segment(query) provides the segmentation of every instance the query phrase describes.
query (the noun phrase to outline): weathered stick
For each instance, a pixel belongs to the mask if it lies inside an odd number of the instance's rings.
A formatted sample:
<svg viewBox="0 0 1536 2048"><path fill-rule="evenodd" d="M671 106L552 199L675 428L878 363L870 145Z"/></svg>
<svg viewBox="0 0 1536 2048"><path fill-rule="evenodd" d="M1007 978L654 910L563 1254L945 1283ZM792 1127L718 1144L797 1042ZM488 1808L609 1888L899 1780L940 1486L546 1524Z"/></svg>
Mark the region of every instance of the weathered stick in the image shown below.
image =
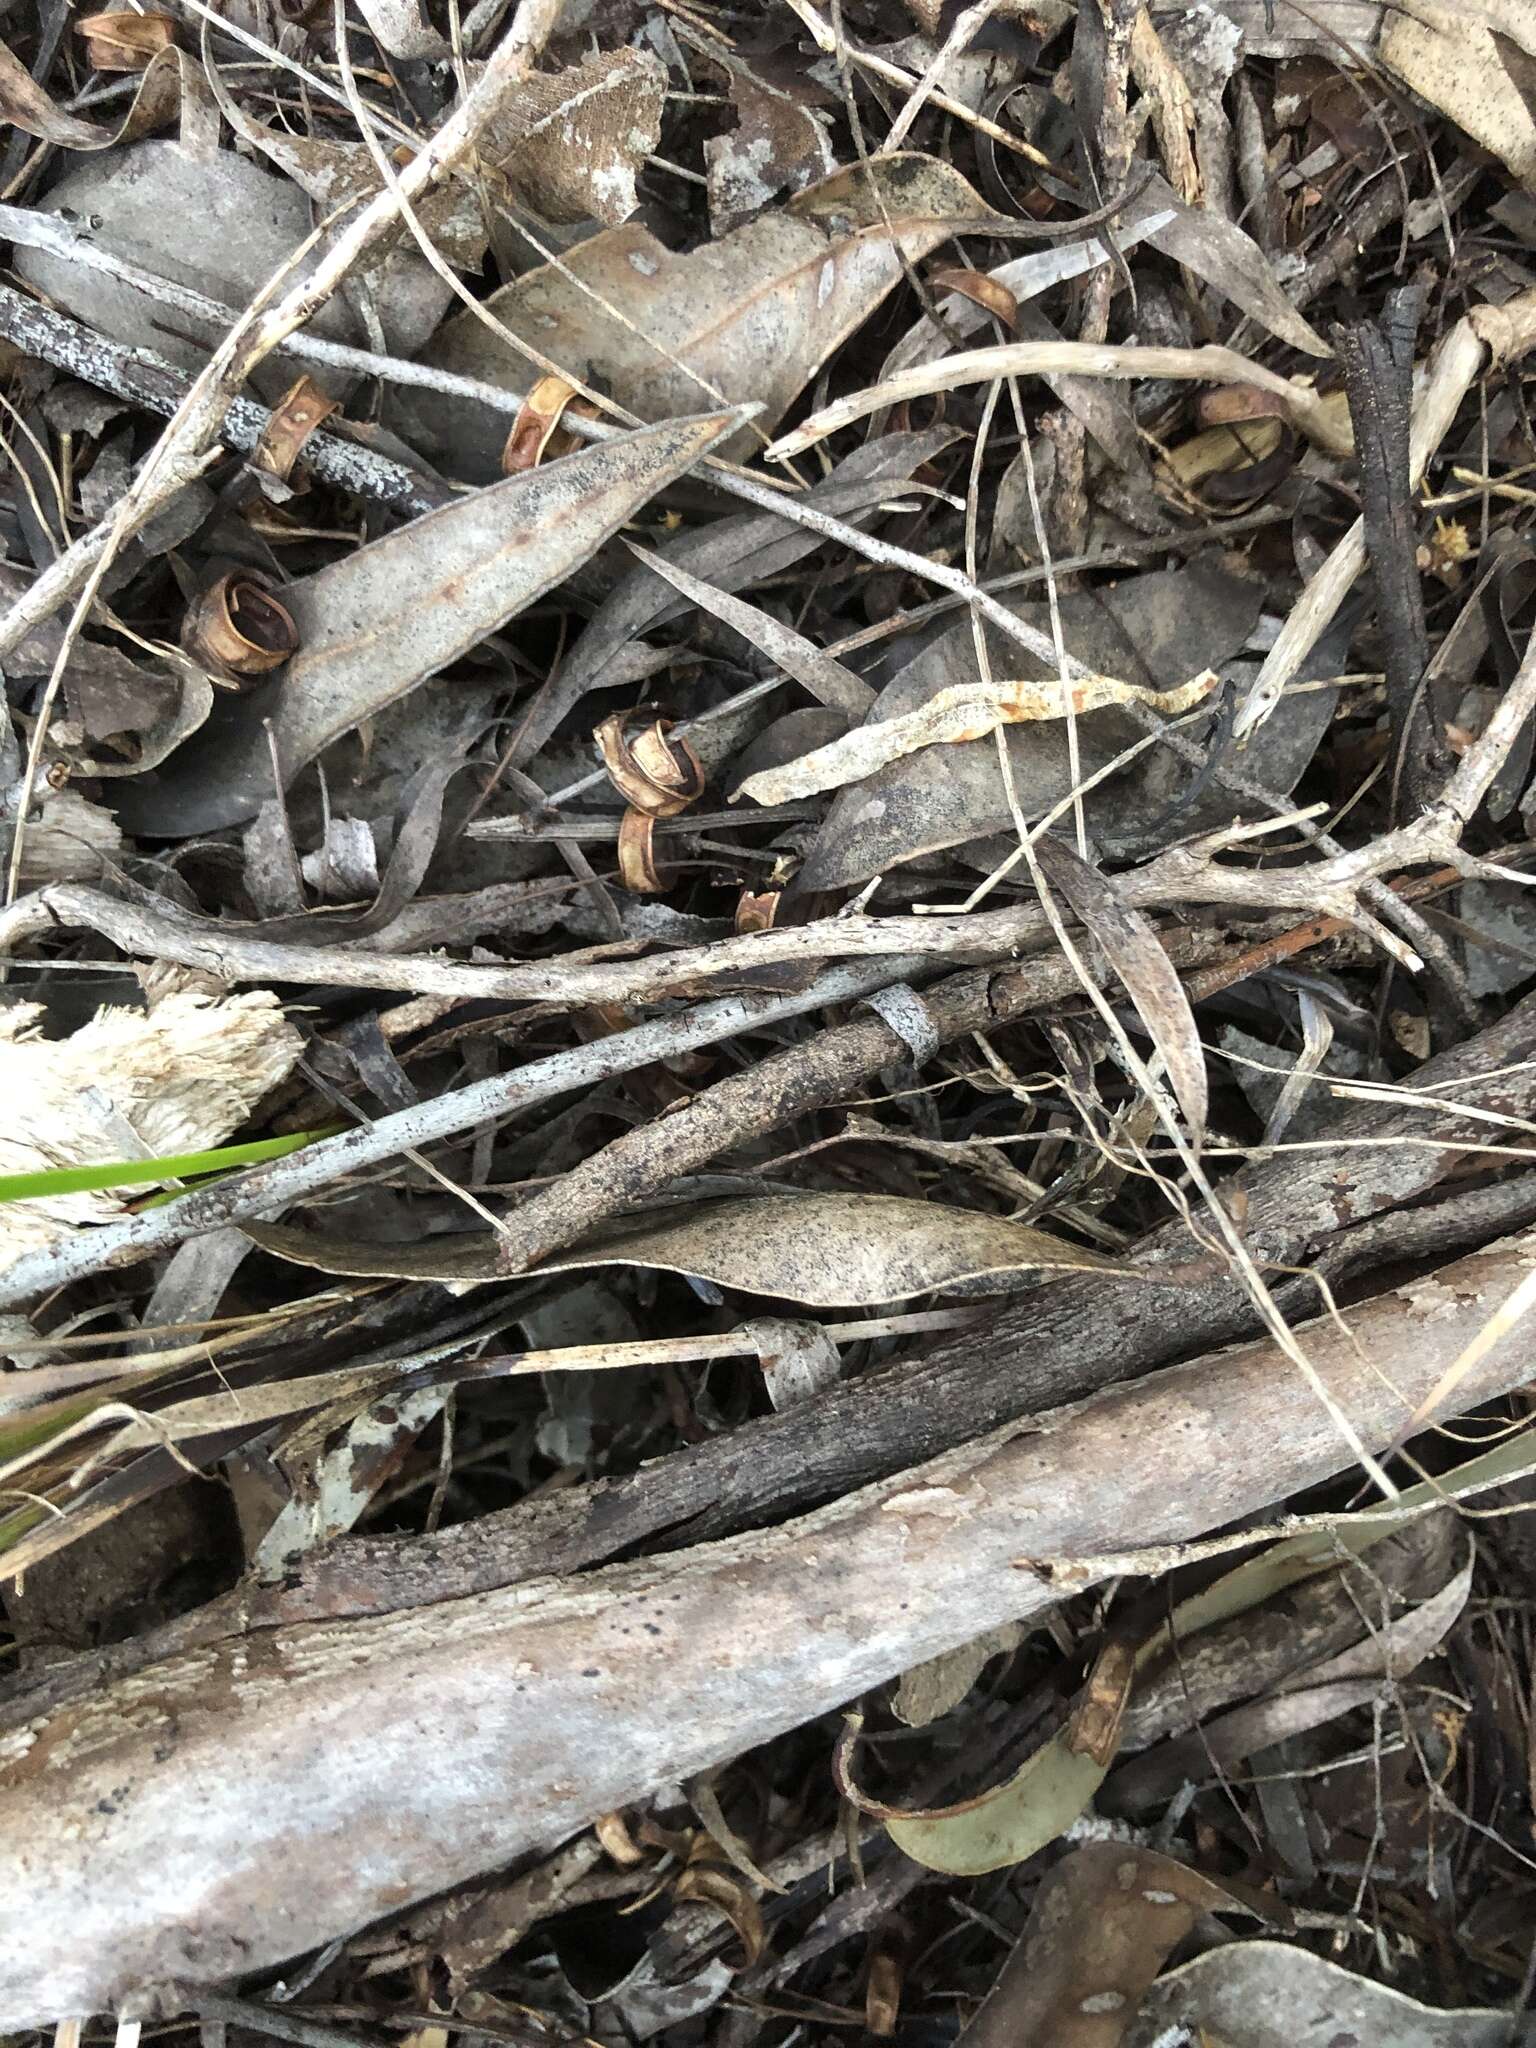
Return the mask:
<svg viewBox="0 0 1536 2048"><path fill-rule="evenodd" d="M180 2005L195 1987L264 1968L567 1834L601 1813L739 1753L1008 1618L1039 1614L1061 1583L1018 1567L1021 1558L1080 1563L1073 1586L1095 1582L1095 1553L1188 1540L1330 1477L1343 1458L1334 1423L1267 1342L1184 1365L1022 1431L1014 1427L777 1529L568 1581L553 1579L397 1615L276 1630L191 1650L0 1738L0 2028L17 2029L104 2009L135 2015ZM1304 1333L1318 1371L1366 1444L1384 1446L1529 1270L1536 1234L1526 1233L1355 1309L1349 1338L1325 1320ZM1532 1371L1525 1332L1505 1333L1457 1388L1460 1408L1519 1386Z"/></svg>
<svg viewBox="0 0 1536 2048"><path fill-rule="evenodd" d="M26 353L162 417L172 417L192 389L193 378L150 350L128 348L29 298L9 285L0 284L0 336ZM450 489L378 452L323 429L312 434L303 447L302 464L321 481L352 494L367 497L412 517L451 501ZM272 412L256 401L240 395L232 397L217 436L226 447L242 451L256 449L271 422Z"/></svg>

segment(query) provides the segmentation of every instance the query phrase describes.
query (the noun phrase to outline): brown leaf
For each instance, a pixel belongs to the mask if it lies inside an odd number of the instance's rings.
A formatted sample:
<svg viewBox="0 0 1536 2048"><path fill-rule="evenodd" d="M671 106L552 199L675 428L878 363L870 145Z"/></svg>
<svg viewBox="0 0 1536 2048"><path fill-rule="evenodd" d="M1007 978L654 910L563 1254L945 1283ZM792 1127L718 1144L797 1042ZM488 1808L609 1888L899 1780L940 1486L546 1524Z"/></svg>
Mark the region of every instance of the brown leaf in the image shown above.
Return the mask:
<svg viewBox="0 0 1536 2048"><path fill-rule="evenodd" d="M171 120L180 106L183 54L174 48L165 48L151 58L129 110L117 128L109 129L79 118L58 107L4 43L0 41L0 121L6 121L41 140L69 150L91 152L130 142Z"/></svg>
<svg viewBox="0 0 1536 2048"><path fill-rule="evenodd" d="M904 1197L807 1192L756 1196L694 1206L626 1223L536 1269L542 1273L614 1264L681 1272L741 1290L826 1307L891 1302L990 1275L1058 1269L1128 1273L1123 1264L1035 1229L992 1215ZM298 1264L358 1277L392 1277L474 1284L501 1278L495 1233L478 1233L405 1245L374 1245L327 1239L310 1230L252 1225L250 1234L265 1248Z"/></svg>
<svg viewBox="0 0 1536 2048"><path fill-rule="evenodd" d="M492 123L481 145L483 157L506 175L523 200L549 221L565 224L593 218L612 228L626 219L639 205L634 176L658 145L667 88L666 67L650 52L624 48L587 57L581 64L553 73L536 73L525 80L514 103ZM483 66L469 65L471 81Z"/></svg>
<svg viewBox="0 0 1536 2048"><path fill-rule="evenodd" d="M1040 1883L1025 1930L982 2008L960 2037L964 2048L1117 2048L1164 1959L1205 1913L1241 1911L1272 1919L1280 1910L1247 1889L1218 1882L1152 1850L1133 1844L1094 1842L1074 1850Z"/></svg>
<svg viewBox="0 0 1536 2048"><path fill-rule="evenodd" d="M1063 839L1043 833L1035 844L1036 857L1051 886L1060 892L1103 950L1126 989L1163 1060L1171 1086L1189 1126L1190 1142L1198 1150L1203 1138L1208 1110L1208 1078L1198 1029L1185 989L1146 915L1124 904L1113 882L1083 860Z"/></svg>
<svg viewBox="0 0 1536 2048"><path fill-rule="evenodd" d="M728 236L686 253L673 252L637 222L610 229L492 294L487 311L573 377L601 381L612 396L644 419L667 418L710 403L761 402L767 432L831 353L877 306L904 273L891 228L909 260L922 257L955 228L990 220L990 210L959 174L933 159L904 154L832 176ZM407 438L463 476L489 475L504 429L499 416L457 397L414 391L395 397L393 419ZM516 390L527 388L529 364L471 314L452 317L423 355L430 364ZM727 446L755 445L759 435L750 432Z"/></svg>

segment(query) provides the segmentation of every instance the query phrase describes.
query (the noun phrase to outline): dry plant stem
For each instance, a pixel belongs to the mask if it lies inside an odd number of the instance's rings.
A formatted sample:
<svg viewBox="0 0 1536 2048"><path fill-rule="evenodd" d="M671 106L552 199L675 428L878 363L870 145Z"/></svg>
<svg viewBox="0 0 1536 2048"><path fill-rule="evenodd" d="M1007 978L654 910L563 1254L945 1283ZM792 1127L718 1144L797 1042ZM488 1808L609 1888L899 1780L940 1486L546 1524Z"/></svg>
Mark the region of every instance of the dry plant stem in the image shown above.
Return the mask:
<svg viewBox="0 0 1536 2048"><path fill-rule="evenodd" d="M1227 348L1215 345L1193 348L1103 345L1092 342L1026 342L965 351L901 370L879 383L830 404L769 447L768 459L790 459L837 430L884 407L971 384L1011 376L1073 375L1117 379L1162 378L1255 385L1280 400L1293 424L1331 453L1347 454L1353 445L1347 428L1313 392Z"/></svg>
<svg viewBox="0 0 1536 2048"><path fill-rule="evenodd" d="M802 990L783 995L723 998L530 1063L518 1070L461 1088L179 1198L171 1204L66 1240L14 1262L0 1278L0 1305L20 1306L33 1295L94 1273L128 1267L190 1236L273 1213L334 1183L338 1178L532 1106L550 1098L704 1045L833 1003L856 1000L891 981L923 974L922 959L896 957L876 964L834 968Z"/></svg>
<svg viewBox="0 0 1536 2048"><path fill-rule="evenodd" d="M308 253L308 244L261 290L198 376L109 520L73 544L0 619L0 663L28 630L75 593L79 595L40 706L19 793L6 887L6 902L14 901L18 889L26 825L46 744L48 722L67 661L111 555L203 468L229 406L249 372L324 305L366 251L397 224L402 206L423 193L466 156L510 89L524 78L558 19L564 0L520 0L515 18L472 91L393 183L362 208L320 256L308 277L292 283L273 300L294 264Z"/></svg>
<svg viewBox="0 0 1536 2048"><path fill-rule="evenodd" d="M822 1033L806 1045L792 1047L704 1089L670 1114L624 1134L535 1194L504 1219L499 1255L507 1270L520 1271L567 1246L617 1211L638 1208L676 1178L807 1113L838 1101L885 1067L910 1061L910 1049L889 1024L872 1015ZM1064 960L1049 956L1016 967L959 974L923 992L923 1015L939 1046L974 1030L994 1028L1079 992L1079 980ZM1234 949L1219 933L1174 930L1167 937L1167 951L1177 967L1206 965Z"/></svg>
<svg viewBox="0 0 1536 2048"><path fill-rule="evenodd" d="M1459 322L1442 343L1415 409L1410 442L1410 480L1416 491L1473 383L1487 365L1508 362L1536 346L1536 292L1527 291L1499 309L1479 308ZM1236 735L1242 740L1269 716L1287 684L1335 616L1365 566L1364 519L1356 521L1302 593L1265 660L1237 722Z"/></svg>
<svg viewBox="0 0 1536 2048"><path fill-rule="evenodd" d="M1005 1620L1040 1615L1060 1597L1062 1575L1035 1576L1020 1555L1079 1561L1073 1587L1096 1582L1095 1553L1191 1540L1336 1475L1345 1459L1328 1420L1264 1342L1179 1366L1022 1432L1013 1427L784 1526L686 1552L367 1620L302 1625L206 1645L18 1726L0 1752L0 2026L16 2031L73 2011L146 2015L212 1982L266 1968L529 1851L553 1845L593 1818L736 1755ZM1304 1332L1310 1352L1364 1442L1381 1446L1529 1267L1536 1245L1527 1235L1355 1309L1348 1337L1326 1320ZM1463 1385L1468 1404L1495 1398L1529 1377L1528 1343L1508 1333Z"/></svg>
<svg viewBox="0 0 1536 2048"><path fill-rule="evenodd" d="M0 283L0 336L25 352L103 390L169 418L191 389L192 379L151 351L126 348ZM451 490L387 457L336 434L319 431L305 443L301 463L321 481L353 495L365 496L412 517L450 501ZM258 446L273 415L257 402L237 395L230 401L218 438L228 448L246 451Z"/></svg>

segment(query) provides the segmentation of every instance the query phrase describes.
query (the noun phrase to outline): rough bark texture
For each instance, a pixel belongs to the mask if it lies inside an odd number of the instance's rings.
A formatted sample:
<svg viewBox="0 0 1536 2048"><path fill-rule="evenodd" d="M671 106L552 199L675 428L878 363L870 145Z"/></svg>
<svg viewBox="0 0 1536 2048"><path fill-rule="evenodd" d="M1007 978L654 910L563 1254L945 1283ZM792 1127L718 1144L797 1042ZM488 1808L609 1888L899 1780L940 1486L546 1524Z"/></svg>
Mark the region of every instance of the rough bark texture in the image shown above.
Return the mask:
<svg viewBox="0 0 1536 2048"><path fill-rule="evenodd" d="M1335 1429L1297 1373L1267 1342L1175 1368L1023 1430L1015 1426L780 1528L566 1581L548 1579L400 1614L281 1628L199 1647L0 1737L0 2029L101 2009L140 2011L195 1984L264 1967L567 1834L595 1815L746 1749L1005 1619L1039 1613L1056 1595L1019 1557L1083 1560L1073 1584L1093 1582L1095 1552L1188 1539L1326 1479L1350 1462ZM1536 1233L1525 1233L1355 1309L1352 1342L1329 1320L1308 1326L1304 1341L1329 1390L1368 1445L1384 1446L1530 1267ZM1521 1330L1497 1343L1456 1390L1461 1410L1530 1376L1529 1341Z"/></svg>

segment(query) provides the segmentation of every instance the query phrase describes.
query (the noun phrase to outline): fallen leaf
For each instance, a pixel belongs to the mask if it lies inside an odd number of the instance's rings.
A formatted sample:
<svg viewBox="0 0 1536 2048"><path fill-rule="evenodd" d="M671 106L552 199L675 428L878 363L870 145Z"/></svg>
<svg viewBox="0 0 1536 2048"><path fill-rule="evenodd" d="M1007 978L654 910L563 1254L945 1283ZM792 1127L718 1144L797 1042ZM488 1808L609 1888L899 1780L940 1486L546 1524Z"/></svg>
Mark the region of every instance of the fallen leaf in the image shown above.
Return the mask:
<svg viewBox="0 0 1536 2048"><path fill-rule="evenodd" d="M1101 948L1126 989L1164 1063L1170 1084L1188 1125L1190 1143L1197 1151L1203 1142L1208 1110L1208 1079L1200 1032L1183 985L1146 914L1123 903L1115 883L1081 858L1064 840L1047 832L1035 842L1035 856L1051 886L1058 890Z"/></svg>
<svg viewBox="0 0 1536 2048"><path fill-rule="evenodd" d="M664 418L713 404L758 400L768 432L829 355L862 323L903 275L902 258L919 259L958 227L979 227L993 216L978 194L949 166L923 156L903 155L837 173L728 236L685 253L673 252L637 222L611 229L503 287L485 303L488 313L575 381L597 383L642 419ZM481 480L491 474L505 428L500 416L463 398L414 390L395 394L388 417L410 441L457 474ZM421 358L433 366L516 390L525 389L536 371L478 318L465 312L448 321ZM743 433L728 448L756 445L756 433Z"/></svg>
<svg viewBox="0 0 1536 2048"><path fill-rule="evenodd" d="M1215 1948L1161 1977L1146 1993L1126 2039L1126 2048L1159 2048L1181 2031L1230 2048L1337 2048L1342 2043L1375 2044L1375 2048L1507 2048L1517 2039L1508 2010L1428 2007L1393 1986L1361 1977L1299 1945L1254 1939Z"/></svg>
<svg viewBox="0 0 1536 2048"><path fill-rule="evenodd" d="M1407 86L1503 161L1526 188L1536 188L1536 119L1499 45L1502 37L1528 58L1536 55L1536 21L1526 0L1457 0L1454 6L1438 0L1403 0L1385 11L1379 42L1379 58Z"/></svg>
<svg viewBox="0 0 1536 2048"><path fill-rule="evenodd" d="M986 869L1002 854L985 843L995 834L1012 833L1012 810L994 739L921 750L837 793L806 855L801 882L819 891L855 886L877 873L926 853L977 840L976 860ZM1222 668L1245 643L1259 614L1261 587L1206 560L1181 568L1125 577L1111 587L1064 595L1058 608L1065 645L1085 666L1157 688L1175 687L1196 667ZM1061 721L1004 728L1014 791L1026 817L1039 817L1140 737L1140 728L1125 709L1112 705L1081 725L1076 764ZM874 715L887 720L919 708L939 692L976 676L976 650L971 625L963 620L925 647L882 691ZM1191 773L1181 762L1170 766L1149 753L1126 774L1089 792L1084 808L1094 831L1118 839L1142 817L1159 813ZM1271 787L1288 789L1302 770L1329 715L1325 692L1285 698L1281 708L1290 717L1310 719L1309 742L1265 774ZM1025 657L1022 650L989 625L985 637L994 674L1054 674L1055 663ZM1040 604L1016 607L1020 617L1043 633L1051 630L1050 609Z"/></svg>
<svg viewBox="0 0 1536 2048"><path fill-rule="evenodd" d="M866 717L876 698L872 687L804 636L753 605L721 590L631 541L631 551L644 564L690 600L743 635L789 675L801 683L819 703L858 721Z"/></svg>
<svg viewBox="0 0 1536 2048"><path fill-rule="evenodd" d="M786 766L752 776L732 793L733 801L745 796L765 806L786 803L859 780L924 747L967 742L985 736L1003 725L1066 718L1069 706L1080 717L1110 705L1136 701L1167 715L1178 715L1202 701L1220 680L1211 670L1165 693L1095 674L1065 686L1058 680L973 682L942 690L919 709L899 717L867 724Z"/></svg>
<svg viewBox="0 0 1536 2048"><path fill-rule="evenodd" d="M180 108L183 53L174 47L162 49L149 61L127 113L115 129L102 127L61 110L4 43L0 41L0 119L41 140L72 151L95 152L132 142L172 119Z"/></svg>
<svg viewBox="0 0 1536 2048"><path fill-rule="evenodd" d="M656 57L639 49L623 48L593 55L560 72L531 74L482 138L481 155L504 174L522 199L550 222L568 223L591 218L614 227L634 212L639 202L635 182L637 170L658 147L667 88L667 71ZM484 67L475 63L467 67L471 84Z"/></svg>
<svg viewBox="0 0 1536 2048"><path fill-rule="evenodd" d="M432 59L448 56L450 45L426 20L418 0L359 0L360 11L377 43L388 55L408 59Z"/></svg>
<svg viewBox="0 0 1536 2048"><path fill-rule="evenodd" d="M155 775L138 778L122 792L123 815L139 829L181 837L252 818L273 789L273 747L283 787L332 741L432 677L564 578L656 492L685 472L735 425L736 415L710 413L606 441L458 500L379 539L282 591L301 646L284 671L239 697L222 698L200 733Z"/></svg>
<svg viewBox="0 0 1536 2048"><path fill-rule="evenodd" d="M700 1205L623 1225L535 1269L542 1273L618 1264L674 1271L732 1288L821 1307L884 1303L955 1286L963 1281L1029 1270L1131 1270L1118 1261L1000 1217L905 1197L808 1192L757 1196ZM479 1233L408 1245L375 1245L329 1240L310 1229L251 1225L251 1235L266 1249L299 1264L354 1277L391 1277L476 1285L503 1278L495 1233Z"/></svg>
<svg viewBox="0 0 1536 2048"><path fill-rule="evenodd" d="M1234 1888L1139 1844L1103 1841L1077 1847L1045 1876L1037 1890L1028 1921L982 2008L964 2033L968 2048L1117 2048L1164 1959L1206 1914L1237 1911L1289 1925L1285 1909L1243 1887Z"/></svg>

